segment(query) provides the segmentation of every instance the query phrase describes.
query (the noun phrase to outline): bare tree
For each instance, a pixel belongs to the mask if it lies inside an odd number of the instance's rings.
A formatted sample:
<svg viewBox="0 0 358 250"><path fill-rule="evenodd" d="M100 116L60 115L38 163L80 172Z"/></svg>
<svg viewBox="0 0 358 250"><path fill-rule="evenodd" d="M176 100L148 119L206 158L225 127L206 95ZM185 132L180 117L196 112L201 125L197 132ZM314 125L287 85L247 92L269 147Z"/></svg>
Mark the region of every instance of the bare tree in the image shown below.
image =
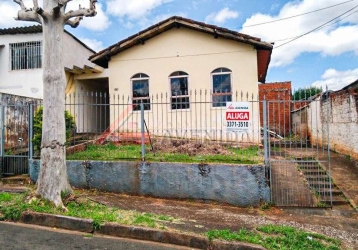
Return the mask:
<svg viewBox="0 0 358 250"><path fill-rule="evenodd" d="M62 192L73 192L67 177L65 142L66 142L65 121L64 113L65 109L65 90L66 84L63 60L63 42L64 26L69 25L74 28L77 27L84 16L91 17L96 15L95 5L98 0L89 0L90 5L89 8L80 8L77 10L66 12L67 3L72 0L43 0L43 9L38 5L38 0L33 0L33 8L26 8L22 0L12 0L21 7L18 13L16 20L31 21L42 24L43 34L43 84L44 88L43 111L43 122L41 152L41 168L37 183L37 187L36 194L53 202L57 206L64 206L61 197Z"/></svg>

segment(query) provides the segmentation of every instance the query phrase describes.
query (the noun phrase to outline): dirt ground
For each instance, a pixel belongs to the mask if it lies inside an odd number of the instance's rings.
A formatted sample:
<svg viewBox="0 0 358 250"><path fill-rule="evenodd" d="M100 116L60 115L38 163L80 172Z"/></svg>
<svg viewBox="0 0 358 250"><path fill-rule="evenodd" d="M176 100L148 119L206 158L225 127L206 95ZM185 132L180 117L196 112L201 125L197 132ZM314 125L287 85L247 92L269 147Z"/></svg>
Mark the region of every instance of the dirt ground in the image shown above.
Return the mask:
<svg viewBox="0 0 358 250"><path fill-rule="evenodd" d="M219 144L213 143L204 143L199 141L179 140L156 140L153 144L154 152L159 151L165 153L173 153L186 154L190 156L203 155L234 155L234 153L229 150L224 146Z"/></svg>
<svg viewBox="0 0 358 250"><path fill-rule="evenodd" d="M120 194L84 191L83 195L85 195L94 201L112 207L117 207L121 209L152 213L163 215L169 215L180 219L180 223L173 223L167 222L167 229L186 232L203 233L209 230L216 229L225 229L238 230L242 228L253 229L260 225L269 224L275 224L292 226L297 228L319 233L342 240L345 245L345 249L358 249L358 213L352 210L310 209L301 209L297 208L287 209L271 207L269 210L262 210L258 208L241 208L222 204L206 203L200 201L178 200L159 199L155 198L132 196Z"/></svg>

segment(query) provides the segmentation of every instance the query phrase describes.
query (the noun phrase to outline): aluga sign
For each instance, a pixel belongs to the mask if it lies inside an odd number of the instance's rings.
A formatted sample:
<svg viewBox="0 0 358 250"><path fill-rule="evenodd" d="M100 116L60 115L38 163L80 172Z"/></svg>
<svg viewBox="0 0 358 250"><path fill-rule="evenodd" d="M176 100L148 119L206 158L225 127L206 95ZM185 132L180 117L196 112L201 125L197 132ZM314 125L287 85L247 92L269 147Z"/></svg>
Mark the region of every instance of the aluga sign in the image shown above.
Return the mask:
<svg viewBox="0 0 358 250"><path fill-rule="evenodd" d="M249 130L251 118L251 112L249 104L249 102L227 102L226 105L226 127L227 131L234 132L248 132Z"/></svg>

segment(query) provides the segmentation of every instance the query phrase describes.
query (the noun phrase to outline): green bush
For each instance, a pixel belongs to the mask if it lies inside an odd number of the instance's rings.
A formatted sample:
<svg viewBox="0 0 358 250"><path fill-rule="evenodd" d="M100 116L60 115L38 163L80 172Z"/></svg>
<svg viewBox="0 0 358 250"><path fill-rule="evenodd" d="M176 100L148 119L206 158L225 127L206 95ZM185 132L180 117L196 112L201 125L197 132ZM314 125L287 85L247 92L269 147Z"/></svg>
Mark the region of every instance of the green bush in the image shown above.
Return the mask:
<svg viewBox="0 0 358 250"><path fill-rule="evenodd" d="M34 117L34 126L33 124L34 131L34 135L33 140L32 140L35 153L35 155L39 155L39 154L41 150L42 130L43 106L42 108L42 106L37 109L37 110ZM65 115L66 135L66 145L68 145L68 140L71 136L71 132L75 129L75 122L73 116L67 111L65 111Z"/></svg>

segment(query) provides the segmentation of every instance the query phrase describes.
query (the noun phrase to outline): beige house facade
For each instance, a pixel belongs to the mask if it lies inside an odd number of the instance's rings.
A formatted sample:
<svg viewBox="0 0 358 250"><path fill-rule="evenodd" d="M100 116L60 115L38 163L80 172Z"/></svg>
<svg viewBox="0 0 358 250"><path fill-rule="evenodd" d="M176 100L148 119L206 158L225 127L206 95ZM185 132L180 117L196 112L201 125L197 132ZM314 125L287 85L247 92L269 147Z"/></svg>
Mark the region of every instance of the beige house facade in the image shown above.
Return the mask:
<svg viewBox="0 0 358 250"><path fill-rule="evenodd" d="M260 39L215 26L202 23L180 17L174 16L148 28L91 56L89 60L98 65L108 69L108 79L109 95L114 97L109 100L111 107L109 114L111 126L109 131L138 131L140 127L140 103L144 104L146 122L153 135L216 139L229 138L237 140L238 135L242 140L258 140L260 127L259 112L259 106L257 101L258 91L258 83L265 81L273 45L262 41ZM232 101L250 101L250 131L241 136L236 133L227 133L225 119L226 102ZM240 93L244 93L244 99Z"/></svg>

